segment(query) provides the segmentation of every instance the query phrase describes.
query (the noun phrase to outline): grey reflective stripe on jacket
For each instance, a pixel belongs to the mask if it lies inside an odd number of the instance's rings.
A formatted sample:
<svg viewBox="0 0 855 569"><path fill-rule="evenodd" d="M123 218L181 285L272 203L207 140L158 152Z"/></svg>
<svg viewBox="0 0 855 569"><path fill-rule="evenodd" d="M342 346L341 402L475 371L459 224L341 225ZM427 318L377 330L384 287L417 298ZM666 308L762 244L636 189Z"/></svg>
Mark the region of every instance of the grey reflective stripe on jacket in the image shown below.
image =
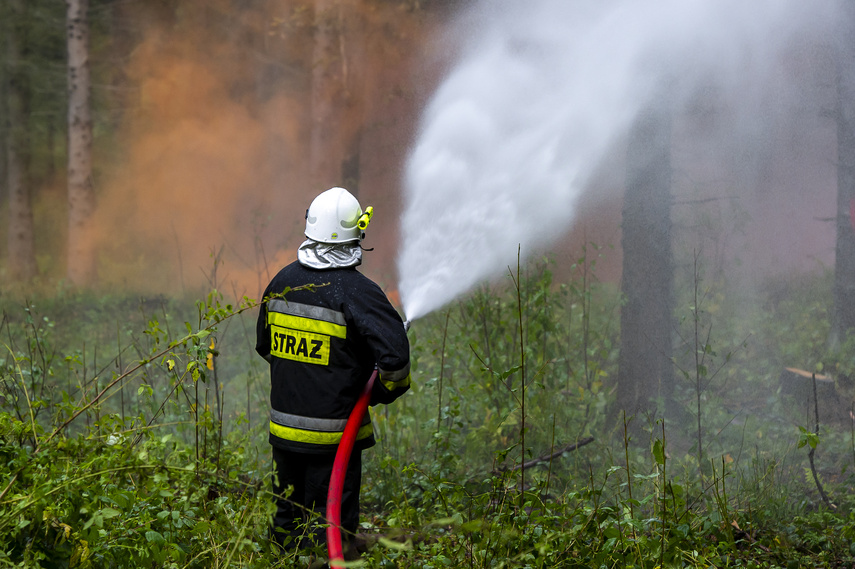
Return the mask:
<svg viewBox="0 0 855 569"><path fill-rule="evenodd" d="M346 425L347 419L329 419L308 417L285 413L270 409L270 432L282 439L311 444L334 445L339 443ZM357 434L356 440L368 438L373 434L373 427L370 416L367 412Z"/></svg>
<svg viewBox="0 0 855 569"><path fill-rule="evenodd" d="M273 312L325 321L343 326L347 324L343 313L328 308L293 302L289 302L280 298L276 298L268 301L267 306L269 312Z"/></svg>

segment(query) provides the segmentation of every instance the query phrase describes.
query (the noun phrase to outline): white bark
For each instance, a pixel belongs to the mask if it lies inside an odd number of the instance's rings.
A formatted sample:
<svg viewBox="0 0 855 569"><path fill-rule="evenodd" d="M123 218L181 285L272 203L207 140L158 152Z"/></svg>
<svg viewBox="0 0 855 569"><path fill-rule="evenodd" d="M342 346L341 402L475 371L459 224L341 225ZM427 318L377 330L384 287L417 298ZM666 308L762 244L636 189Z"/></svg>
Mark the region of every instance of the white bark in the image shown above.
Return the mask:
<svg viewBox="0 0 855 569"><path fill-rule="evenodd" d="M92 284L96 277L94 238L91 225L95 206L95 197L92 182L92 126L90 94L88 0L67 0L68 100L68 238L67 276L74 285Z"/></svg>

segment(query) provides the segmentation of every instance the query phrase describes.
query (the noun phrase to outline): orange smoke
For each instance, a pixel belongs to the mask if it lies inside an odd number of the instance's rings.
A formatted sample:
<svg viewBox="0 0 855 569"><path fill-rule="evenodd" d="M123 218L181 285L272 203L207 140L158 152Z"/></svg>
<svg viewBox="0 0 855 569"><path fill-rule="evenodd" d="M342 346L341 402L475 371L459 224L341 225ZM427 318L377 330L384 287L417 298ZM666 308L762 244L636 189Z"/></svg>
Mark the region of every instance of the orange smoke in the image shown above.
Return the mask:
<svg viewBox="0 0 855 569"><path fill-rule="evenodd" d="M227 0L188 0L178 9L147 18L142 38L133 50L125 72L135 91L115 141L121 157L105 170L98 188L97 231L100 279L103 286L171 294L215 287L225 292L256 297L279 268L294 258L296 246L303 240L303 215L312 198L324 188L311 187L309 165L313 69L311 4L301 0L279 0L239 7ZM348 73L359 74L365 88L352 94L361 104L339 105L347 120L362 124L358 163L358 195L363 206L374 205L376 213L365 245L378 250L368 255L362 269L385 288L394 286L401 168L417 117L417 101L426 95L417 93L411 68L431 30L420 11L404 12L393 6L381 9L372 1L353 0L354 36L347 36L341 52L360 54ZM346 129L332 125L332 139ZM341 173L331 166L330 180L337 180Z"/></svg>
<svg viewBox="0 0 855 569"><path fill-rule="evenodd" d="M129 114L119 137L123 158L109 174L100 194L97 218L100 258L99 273L103 284L115 284L145 291L176 291L204 286L236 288L240 294L256 295L260 273L266 271L266 262L273 262L277 248L300 234L301 215L295 215L283 226L270 209L274 203L293 202L295 211L305 208L307 190L299 186L299 166L299 104L283 94L262 102L254 95L252 69L240 65L233 52L241 47L212 36L189 20L166 31L157 28L150 30L134 52L128 71L130 80L139 87L135 113ZM283 167L289 174L284 184Z"/></svg>

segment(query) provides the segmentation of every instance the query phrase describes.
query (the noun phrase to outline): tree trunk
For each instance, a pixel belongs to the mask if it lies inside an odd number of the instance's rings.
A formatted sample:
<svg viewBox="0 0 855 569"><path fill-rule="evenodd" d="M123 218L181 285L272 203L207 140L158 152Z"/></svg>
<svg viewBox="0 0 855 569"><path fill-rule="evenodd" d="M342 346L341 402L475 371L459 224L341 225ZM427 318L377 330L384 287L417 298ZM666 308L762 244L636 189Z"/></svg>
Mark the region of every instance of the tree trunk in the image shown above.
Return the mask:
<svg viewBox="0 0 855 569"><path fill-rule="evenodd" d="M837 104L836 113L838 142L838 159L837 168L838 190L836 227L837 231L835 261L834 296L834 308L829 344L832 349L838 349L848 334L855 332L855 218L855 123L855 77L851 68L855 63L855 38L852 33L855 28L855 8L850 4L845 4L846 16L843 20L836 63L837 73Z"/></svg>
<svg viewBox="0 0 855 569"><path fill-rule="evenodd" d="M627 156L627 183L622 212L622 241L623 257L622 290L624 302L621 312L621 329L617 397L618 408L631 415L651 409L652 398L661 397L670 401L673 392L674 374L671 360L672 352L673 277L670 210L671 202L670 110L660 107L649 109L638 118L629 136Z"/></svg>
<svg viewBox="0 0 855 569"><path fill-rule="evenodd" d="M344 186L358 197L361 132L362 124L362 56L364 49L362 38L364 24L356 0L315 0L315 33L312 74L310 165L310 182L315 193L332 186Z"/></svg>
<svg viewBox="0 0 855 569"><path fill-rule="evenodd" d="M68 100L68 241L67 276L72 283L79 286L93 283L96 277L96 263L91 219L95 208L95 197L92 182L92 125L90 100L88 0L67 0Z"/></svg>
<svg viewBox="0 0 855 569"><path fill-rule="evenodd" d="M6 177L9 205L9 220L7 240L9 273L12 280L25 281L31 280L37 273L34 242L34 225L30 191L28 119L29 111L29 92L26 73L22 61L25 50L25 27L26 9L23 0L9 0L10 16L7 26L6 46L8 63L6 141Z"/></svg>

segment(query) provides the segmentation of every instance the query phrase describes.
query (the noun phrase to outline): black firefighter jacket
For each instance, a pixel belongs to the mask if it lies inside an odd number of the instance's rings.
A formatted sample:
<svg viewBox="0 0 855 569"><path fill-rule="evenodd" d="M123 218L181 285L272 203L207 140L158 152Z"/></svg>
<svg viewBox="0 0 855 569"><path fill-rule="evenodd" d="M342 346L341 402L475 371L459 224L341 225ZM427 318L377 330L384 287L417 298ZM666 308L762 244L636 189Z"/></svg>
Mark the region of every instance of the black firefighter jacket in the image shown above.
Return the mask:
<svg viewBox="0 0 855 569"><path fill-rule="evenodd" d="M371 404L390 403L410 388L409 343L401 318L378 286L354 268L319 270L308 268L296 261L280 270L265 290L257 324L257 352L270 362L271 378L270 443L285 450L312 453L334 453L340 440L348 417L375 367L380 371L374 386ZM355 448L363 449L374 445L374 439L370 413L366 413L365 419L358 433ZM296 290L283 293L286 289L310 284L318 285L312 290Z"/></svg>

